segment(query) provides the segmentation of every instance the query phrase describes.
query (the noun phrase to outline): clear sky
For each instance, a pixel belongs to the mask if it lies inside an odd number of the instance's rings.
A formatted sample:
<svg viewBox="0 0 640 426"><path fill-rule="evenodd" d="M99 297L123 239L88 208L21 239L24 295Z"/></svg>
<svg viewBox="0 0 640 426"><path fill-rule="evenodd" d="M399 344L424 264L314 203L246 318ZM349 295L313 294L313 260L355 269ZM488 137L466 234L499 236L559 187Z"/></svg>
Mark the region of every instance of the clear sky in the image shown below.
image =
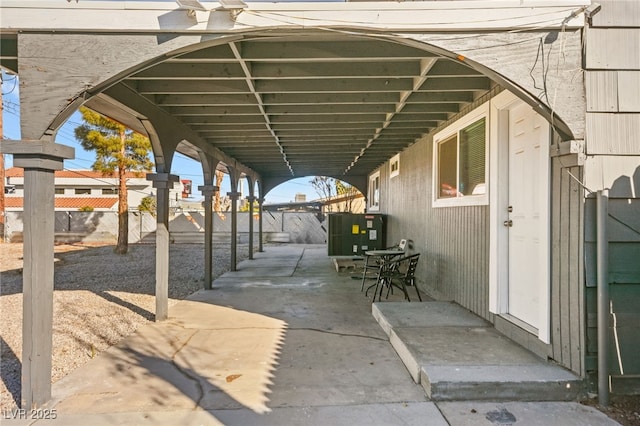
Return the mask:
<svg viewBox="0 0 640 426"><path fill-rule="evenodd" d="M19 86L17 77L2 73L3 113L3 138L20 140L19 112ZM76 113L59 129L55 142L75 148L76 159L65 160L64 165L65 169L90 169L95 159L95 154L84 150L74 136L74 128L81 124L82 120L80 113ZM300 177L282 184L270 191L265 198L265 203L281 203L294 201L296 193L306 194L306 199L311 200L320 198L309 182L313 177ZM172 173L179 175L181 179L192 179L193 197L200 200L201 194L196 188L203 183L202 169L200 163L180 154L176 154L173 161ZM230 191L228 178L223 181L222 190L223 195ZM11 155L5 155L5 167L11 167L12 163ZM244 180L244 191L246 195L246 180Z"/></svg>

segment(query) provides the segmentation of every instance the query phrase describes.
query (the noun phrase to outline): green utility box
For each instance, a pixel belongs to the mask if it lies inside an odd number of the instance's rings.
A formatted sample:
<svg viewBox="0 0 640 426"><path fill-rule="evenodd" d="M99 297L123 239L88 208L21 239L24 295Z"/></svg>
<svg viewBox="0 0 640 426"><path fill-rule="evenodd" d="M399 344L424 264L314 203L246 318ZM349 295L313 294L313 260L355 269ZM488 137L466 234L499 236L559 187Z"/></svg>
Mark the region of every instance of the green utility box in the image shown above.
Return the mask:
<svg viewBox="0 0 640 426"><path fill-rule="evenodd" d="M369 250L382 249L386 247L386 241L385 216L381 214L363 214L341 213L333 213L328 216L329 220L328 239L328 256L342 256L363 255L365 251Z"/></svg>

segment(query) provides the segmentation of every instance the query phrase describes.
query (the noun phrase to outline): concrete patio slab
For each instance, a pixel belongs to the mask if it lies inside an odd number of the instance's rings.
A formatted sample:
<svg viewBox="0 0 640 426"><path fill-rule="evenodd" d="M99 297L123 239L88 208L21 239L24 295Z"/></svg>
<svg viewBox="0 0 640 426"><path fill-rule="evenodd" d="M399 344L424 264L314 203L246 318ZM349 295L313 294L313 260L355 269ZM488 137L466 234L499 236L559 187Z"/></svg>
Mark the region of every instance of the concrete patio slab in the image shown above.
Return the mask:
<svg viewBox="0 0 640 426"><path fill-rule="evenodd" d="M53 385L51 407L57 411L57 424L303 424L314 423L351 424L355 423L386 424L396 421L406 424L422 424L426 417L435 425L447 424L433 403L427 401L423 389L411 381L384 334L370 314L370 301L360 293L359 283L335 272L323 246L305 246L294 250L290 247L269 247L273 268L251 267L251 260L241 263L244 273L231 272L213 283L214 290L200 290L172 307L167 321L147 325ZM298 256L293 276L283 279L273 275L272 271L290 263L289 256Z"/></svg>
<svg viewBox="0 0 640 426"><path fill-rule="evenodd" d="M515 416L518 424L615 425L601 413L578 404L468 401L454 402L428 401L423 387L414 383L383 330L371 315L371 301L360 292L360 282L335 271L324 246L304 246L292 277L263 276L265 268L248 268L251 278L232 272L214 282L214 290L201 290L173 306L167 321L148 324L53 385L53 401L46 407L57 411L55 420L3 420L2 425L224 425L461 425L504 424ZM432 356L421 364L422 372L443 388L459 378L466 387L469 377L497 386L491 379L495 374L510 380L554 377L555 371L530 361L534 355L513 348L511 343L455 305L437 302L425 317L412 317L409 312L424 314L425 305L416 303L390 302L378 304L379 312L393 312L387 316L393 341L405 344L408 353L417 349ZM274 265L301 250L269 246L263 256L273 255ZM412 324L420 327L394 327L398 324Z"/></svg>
<svg viewBox="0 0 640 426"><path fill-rule="evenodd" d="M372 314L389 337L392 328L453 326L476 327L486 327L490 325L489 323L461 306L451 302L433 301L428 302L413 302L409 303L399 302L381 302L372 304Z"/></svg>
<svg viewBox="0 0 640 426"><path fill-rule="evenodd" d="M389 337L390 342L402 360L414 381L421 384L429 398L440 401L455 400L482 400L569 401L576 400L583 390L582 381L567 370L546 362L496 331L485 321L458 305L447 302L426 302L422 303L376 303L372 309L373 315Z"/></svg>

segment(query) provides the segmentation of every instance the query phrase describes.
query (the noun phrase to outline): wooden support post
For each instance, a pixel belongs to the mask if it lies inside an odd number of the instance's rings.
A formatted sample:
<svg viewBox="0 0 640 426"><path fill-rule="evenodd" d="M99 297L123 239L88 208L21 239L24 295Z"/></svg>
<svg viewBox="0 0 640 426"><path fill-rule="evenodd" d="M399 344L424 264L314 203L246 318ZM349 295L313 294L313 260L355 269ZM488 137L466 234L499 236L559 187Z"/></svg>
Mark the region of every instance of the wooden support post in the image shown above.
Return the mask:
<svg viewBox="0 0 640 426"><path fill-rule="evenodd" d="M214 194L219 191L219 187L212 185L197 186L204 196L204 204L205 216L204 221L205 235L204 240L205 264L204 285L204 289L208 290L212 289L213 273L213 265L212 261L213 251L212 239L213 225L213 215L212 202Z"/></svg>
<svg viewBox="0 0 640 426"><path fill-rule="evenodd" d="M249 204L249 211L248 209L249 215L249 252L248 252L250 260L254 259L253 253L254 251L254 238L253 231L254 233L253 218L253 205L256 199L257 198L252 195L247 197Z"/></svg>
<svg viewBox="0 0 640 426"><path fill-rule="evenodd" d="M162 321L168 319L168 292L169 270L169 247L170 243L168 226L169 208L169 190L173 188L173 184L179 180L178 176L165 173L158 173L154 174L147 174L147 180L153 181L153 187L156 188L157 205L156 252L156 301L155 322Z"/></svg>
<svg viewBox="0 0 640 426"><path fill-rule="evenodd" d="M237 271L237 209L238 211L237 201L241 193L236 191L232 192L227 193L231 200L231 252L230 271Z"/></svg>
<svg viewBox="0 0 640 426"><path fill-rule="evenodd" d="M74 148L43 141L1 141L0 152L14 155L13 165L24 169L24 195L23 312L22 381L21 408L28 411L42 406L51 399L52 341L54 269L54 201L55 197L54 170L63 170L63 159L74 158Z"/></svg>
<svg viewBox="0 0 640 426"><path fill-rule="evenodd" d="M259 229L258 236L259 240L258 245L258 249L259 253L264 251L263 246L263 206L264 198L260 197L258 200L259 206L258 204L259 225Z"/></svg>

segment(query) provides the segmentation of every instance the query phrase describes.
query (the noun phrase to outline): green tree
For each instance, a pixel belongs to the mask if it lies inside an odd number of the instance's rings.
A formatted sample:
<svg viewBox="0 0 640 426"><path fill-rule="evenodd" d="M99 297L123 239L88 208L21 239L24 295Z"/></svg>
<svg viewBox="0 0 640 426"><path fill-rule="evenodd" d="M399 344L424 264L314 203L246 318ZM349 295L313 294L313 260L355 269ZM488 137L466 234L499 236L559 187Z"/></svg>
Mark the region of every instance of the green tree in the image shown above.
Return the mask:
<svg viewBox="0 0 640 426"><path fill-rule="evenodd" d="M157 207L156 198L152 196L147 196L142 199L141 202L138 207L138 210L142 212L147 212L153 216L154 217L156 217L156 211Z"/></svg>
<svg viewBox="0 0 640 426"><path fill-rule="evenodd" d="M347 183L340 180L335 180L336 192L337 196L344 196L344 212L352 212L354 207L354 201L356 197L360 191L353 186Z"/></svg>
<svg viewBox="0 0 640 426"><path fill-rule="evenodd" d="M117 122L101 115L85 107L79 109L85 123L75 128L75 136L85 150L94 151L96 155L96 159L92 166L93 170L100 172L105 176L116 176L118 180L118 195L119 199L118 210L118 239L115 252L121 254L128 253L128 204L127 173L147 171L151 170L153 165L149 157L151 147L150 142L146 137L136 133Z"/></svg>
<svg viewBox="0 0 640 426"><path fill-rule="evenodd" d="M332 212L335 207L338 211L351 212L353 208L353 201L359 192L355 187L335 178L324 176L316 176L309 182L319 195L321 200L325 202L325 207L327 212ZM333 203L339 196L343 196L344 199L337 203Z"/></svg>
<svg viewBox="0 0 640 426"><path fill-rule="evenodd" d="M326 210L330 213L332 210L332 206L329 202L335 194L335 183L336 179L330 177L324 176L315 176L310 182L310 183L320 197L321 200L326 202Z"/></svg>

